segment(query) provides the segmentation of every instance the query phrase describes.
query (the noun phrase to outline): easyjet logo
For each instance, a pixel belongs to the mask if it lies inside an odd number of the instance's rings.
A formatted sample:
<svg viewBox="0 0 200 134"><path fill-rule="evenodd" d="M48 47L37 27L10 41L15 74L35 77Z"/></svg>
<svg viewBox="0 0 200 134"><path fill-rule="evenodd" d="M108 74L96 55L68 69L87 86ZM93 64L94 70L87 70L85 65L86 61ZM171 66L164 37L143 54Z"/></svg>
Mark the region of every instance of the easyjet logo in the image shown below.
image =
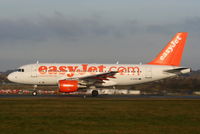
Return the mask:
<svg viewBox="0 0 200 134"><path fill-rule="evenodd" d="M121 75L136 75L134 74L140 75L140 71L141 71L139 67L135 66L108 66L102 65L94 66L96 65L91 66L87 64L82 64L79 66L46 66L40 66L38 69L39 74L42 75L47 75L47 74L51 76L56 75L66 75L68 77L72 77L76 74L81 75L85 75L87 73L93 74L97 74L99 72L107 72L116 71Z"/></svg>
<svg viewBox="0 0 200 134"><path fill-rule="evenodd" d="M177 45L182 39L179 35L174 39L174 40L170 42L170 44L160 57L161 62L162 61L165 60L165 59L168 55L174 51L174 49Z"/></svg>

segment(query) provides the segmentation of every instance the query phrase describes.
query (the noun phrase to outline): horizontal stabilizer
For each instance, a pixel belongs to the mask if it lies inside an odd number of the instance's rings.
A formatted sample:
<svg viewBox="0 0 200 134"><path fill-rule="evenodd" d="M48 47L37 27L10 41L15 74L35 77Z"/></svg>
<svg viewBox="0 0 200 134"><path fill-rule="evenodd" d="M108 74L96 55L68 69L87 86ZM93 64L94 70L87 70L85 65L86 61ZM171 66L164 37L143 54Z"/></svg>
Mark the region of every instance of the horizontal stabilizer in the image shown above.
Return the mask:
<svg viewBox="0 0 200 134"><path fill-rule="evenodd" d="M180 74L184 73L183 74L187 72L191 72L191 69L190 68L186 68L182 67L184 68L178 68L174 69L166 70L163 72L172 73L182 73Z"/></svg>

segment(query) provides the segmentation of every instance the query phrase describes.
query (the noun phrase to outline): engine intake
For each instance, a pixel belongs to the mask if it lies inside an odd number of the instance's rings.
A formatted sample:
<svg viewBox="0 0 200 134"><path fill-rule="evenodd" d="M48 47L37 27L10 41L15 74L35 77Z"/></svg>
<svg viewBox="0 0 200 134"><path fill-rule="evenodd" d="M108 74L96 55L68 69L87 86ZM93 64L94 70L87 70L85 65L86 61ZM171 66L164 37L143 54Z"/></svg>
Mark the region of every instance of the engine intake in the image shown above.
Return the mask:
<svg viewBox="0 0 200 134"><path fill-rule="evenodd" d="M78 81L76 80L60 80L59 83L59 92L66 92L64 93L68 92L66 93L73 92L74 92L78 90Z"/></svg>

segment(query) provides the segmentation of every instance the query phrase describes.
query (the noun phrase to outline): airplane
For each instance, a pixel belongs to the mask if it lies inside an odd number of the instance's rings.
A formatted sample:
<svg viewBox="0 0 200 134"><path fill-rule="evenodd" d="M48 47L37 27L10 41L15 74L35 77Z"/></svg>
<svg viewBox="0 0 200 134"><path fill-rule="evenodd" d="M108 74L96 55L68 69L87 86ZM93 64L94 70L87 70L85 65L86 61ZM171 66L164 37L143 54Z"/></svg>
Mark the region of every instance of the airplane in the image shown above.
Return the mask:
<svg viewBox="0 0 200 134"><path fill-rule="evenodd" d="M151 62L144 64L85 64L87 63L79 64L68 64L60 63L62 64L54 63L42 63L30 64L19 67L16 71L9 74L7 78L11 81L17 83L34 85L33 95L37 95L36 87L39 85L53 85L59 87L59 92L66 93L75 92L82 89L92 89L92 96L96 96L100 93L98 91L105 87L109 86L126 85L132 85L145 83L159 80L177 76L191 72L191 68L183 67L180 66L182 57L183 50L186 43L186 39L188 34L187 32L178 32L172 39L156 57Z"/></svg>

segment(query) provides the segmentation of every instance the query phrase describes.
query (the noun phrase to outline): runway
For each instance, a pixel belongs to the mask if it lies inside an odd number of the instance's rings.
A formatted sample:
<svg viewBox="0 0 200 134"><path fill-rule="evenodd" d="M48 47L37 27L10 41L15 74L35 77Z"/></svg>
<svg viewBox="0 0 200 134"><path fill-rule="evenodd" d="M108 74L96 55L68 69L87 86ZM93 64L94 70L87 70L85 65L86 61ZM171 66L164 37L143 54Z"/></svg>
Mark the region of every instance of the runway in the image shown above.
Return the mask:
<svg viewBox="0 0 200 134"><path fill-rule="evenodd" d="M112 98L110 99L114 98L127 99L199 99L200 101L200 96L192 95L175 96L171 96L165 95L164 96L160 95L100 95L96 97L92 97L91 95L39 95L35 96L29 95L0 95L0 98L31 98L35 99L40 98L98 98L107 99Z"/></svg>

